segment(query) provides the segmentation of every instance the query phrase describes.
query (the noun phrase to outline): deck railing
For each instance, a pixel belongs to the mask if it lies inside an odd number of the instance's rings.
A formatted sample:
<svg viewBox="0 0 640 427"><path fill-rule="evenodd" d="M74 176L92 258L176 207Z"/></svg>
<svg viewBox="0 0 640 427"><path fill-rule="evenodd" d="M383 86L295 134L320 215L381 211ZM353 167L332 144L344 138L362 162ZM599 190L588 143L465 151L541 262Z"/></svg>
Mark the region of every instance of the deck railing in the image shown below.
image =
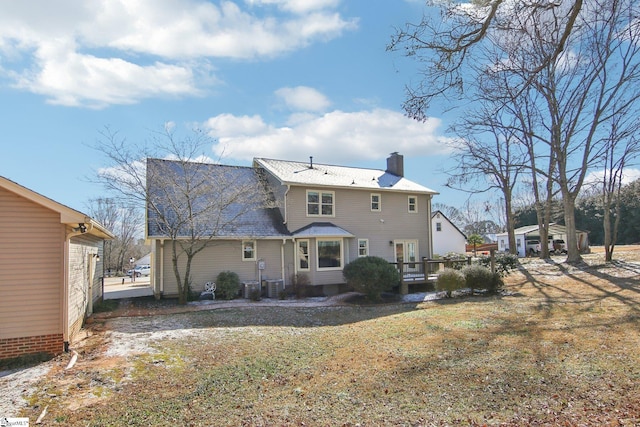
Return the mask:
<svg viewBox="0 0 640 427"><path fill-rule="evenodd" d="M431 259L425 258L421 261L417 262L400 262L392 263L401 275L401 280L400 293L404 295L408 293L408 284L422 284L434 282L437 278L437 273L445 268L454 268L462 263L461 267L465 265L471 265L471 256L467 257L454 259L446 258Z"/></svg>

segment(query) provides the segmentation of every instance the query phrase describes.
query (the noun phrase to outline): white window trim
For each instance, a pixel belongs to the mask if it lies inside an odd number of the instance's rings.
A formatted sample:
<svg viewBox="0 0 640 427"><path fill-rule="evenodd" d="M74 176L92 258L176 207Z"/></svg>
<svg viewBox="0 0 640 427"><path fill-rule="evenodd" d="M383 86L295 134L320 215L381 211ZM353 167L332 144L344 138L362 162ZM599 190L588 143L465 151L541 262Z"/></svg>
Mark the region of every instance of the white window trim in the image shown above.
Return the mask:
<svg viewBox="0 0 640 427"><path fill-rule="evenodd" d="M357 251L358 257L364 257L369 255L369 239L358 239L357 243L358 245ZM360 254L360 242L365 242L365 245L366 253L363 255Z"/></svg>
<svg viewBox="0 0 640 427"><path fill-rule="evenodd" d="M316 267L316 271L320 272L329 271L339 271L343 270L344 266L344 242L342 238L316 238L316 249L315 253ZM336 241L340 243L340 267L320 267L319 256L319 243L325 241L334 242Z"/></svg>
<svg viewBox="0 0 640 427"><path fill-rule="evenodd" d="M335 191L325 190L307 189L305 197L305 208L307 217L335 217L336 208L336 204ZM319 205L318 214L309 214L309 192L319 193ZM328 215L322 214L322 193L327 194L331 194L332 198L332 214Z"/></svg>
<svg viewBox="0 0 640 427"><path fill-rule="evenodd" d="M311 267L310 246L310 241L307 239L303 239L301 240L297 240L296 243L296 255L298 256L299 253L300 243L305 242L306 242L307 246L307 268L304 268L300 267L300 259L298 258L296 262L297 271L310 271Z"/></svg>
<svg viewBox="0 0 640 427"><path fill-rule="evenodd" d="M256 261L257 259L257 244L256 240L242 240L241 255L242 261ZM253 246L253 257L251 258L245 258L245 250L244 250L246 242L251 242Z"/></svg>
<svg viewBox="0 0 640 427"><path fill-rule="evenodd" d="M408 212L411 213L418 213L418 197L416 196L408 196ZM411 210L411 204L412 206L411 199L415 199L415 203L413 204L415 208L414 210Z"/></svg>
<svg viewBox="0 0 640 427"><path fill-rule="evenodd" d="M370 207L372 212L381 212L381 205L382 201L381 194L379 193L371 193L370 198ZM373 206L373 202L374 204L373 197L376 196L378 197L378 209L374 209Z"/></svg>

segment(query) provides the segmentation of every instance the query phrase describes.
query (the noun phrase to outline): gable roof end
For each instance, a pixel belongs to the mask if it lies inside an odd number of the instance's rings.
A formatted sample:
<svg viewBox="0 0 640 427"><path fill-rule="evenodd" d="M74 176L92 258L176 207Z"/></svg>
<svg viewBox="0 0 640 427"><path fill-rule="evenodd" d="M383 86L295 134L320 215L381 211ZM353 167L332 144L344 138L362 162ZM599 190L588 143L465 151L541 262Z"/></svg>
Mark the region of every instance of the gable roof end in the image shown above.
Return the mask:
<svg viewBox="0 0 640 427"><path fill-rule="evenodd" d="M0 176L0 187L4 188L9 191L28 200L52 211L57 212L60 216L60 223L79 228L81 224L85 227L88 233L106 239L112 239L116 237L113 234L98 222L83 213L55 201L23 186L7 178Z"/></svg>

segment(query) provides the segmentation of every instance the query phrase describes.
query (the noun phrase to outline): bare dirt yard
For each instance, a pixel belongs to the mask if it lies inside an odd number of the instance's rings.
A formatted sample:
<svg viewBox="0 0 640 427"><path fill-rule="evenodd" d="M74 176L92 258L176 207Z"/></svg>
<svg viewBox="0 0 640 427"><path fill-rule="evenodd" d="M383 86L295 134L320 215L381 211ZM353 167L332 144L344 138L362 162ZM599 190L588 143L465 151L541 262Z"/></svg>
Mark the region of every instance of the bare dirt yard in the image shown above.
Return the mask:
<svg viewBox="0 0 640 427"><path fill-rule="evenodd" d="M86 329L88 337L74 346L78 363L66 370L70 353L31 368L11 371L0 377L0 416L25 416L33 423L46 410L41 425L87 426L214 425L280 426L483 425L514 426L594 425L639 426L640 418L640 246L617 247L613 263L605 264L599 247L578 266L566 265L562 256L551 260L523 259L519 269L507 277L504 294L468 296L446 299L435 293L414 295L398 303L356 306L337 298L287 302L213 302L182 307L165 303L125 303L112 312L96 315Z"/></svg>

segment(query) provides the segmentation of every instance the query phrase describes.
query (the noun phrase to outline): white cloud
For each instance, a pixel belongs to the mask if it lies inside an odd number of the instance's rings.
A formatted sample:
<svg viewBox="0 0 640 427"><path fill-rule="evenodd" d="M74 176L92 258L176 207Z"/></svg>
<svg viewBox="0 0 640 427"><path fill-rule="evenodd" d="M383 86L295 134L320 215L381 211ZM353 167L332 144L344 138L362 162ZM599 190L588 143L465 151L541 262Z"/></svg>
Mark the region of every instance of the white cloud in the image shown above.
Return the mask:
<svg viewBox="0 0 640 427"><path fill-rule="evenodd" d="M304 86L288 87L279 89L274 93L284 100L285 104L293 110L304 111L311 111L318 112L326 110L329 107L330 103L329 99L323 94L313 88Z"/></svg>
<svg viewBox="0 0 640 427"><path fill-rule="evenodd" d="M216 58L254 59L269 58L304 47L316 41L332 39L357 26L357 20L344 18L333 10L338 2L332 0L296 1L277 1L278 11L268 7L269 1L254 1L247 5L227 0L216 3L202 0L95 0L91 2L33 0L26 2L0 2L0 53L3 58L2 69L20 88L47 96L50 102L65 105L86 105L97 107L112 104L130 104L144 98L168 95L194 95L202 92L203 87L217 80L211 76L210 61Z"/></svg>
<svg viewBox="0 0 640 427"><path fill-rule="evenodd" d="M289 159L305 159L312 154L318 162L352 164L358 161L375 160L386 157L390 152L397 151L411 156L444 154L448 152L446 140L438 134L440 120L433 118L423 123L410 119L398 112L382 109L376 109L371 111L351 112L334 111L320 116L307 115L303 121L300 116L293 126L278 127L264 122L260 116L235 116L227 114L214 117L208 120L203 126L211 136L219 140L213 148L216 155L246 161L250 160L254 157L265 157Z"/></svg>
<svg viewBox="0 0 640 427"><path fill-rule="evenodd" d="M605 170L599 170L591 172L585 177L584 184L585 187L599 187L604 179ZM624 186L636 180L640 179L640 169L629 168L624 169L622 182Z"/></svg>
<svg viewBox="0 0 640 427"><path fill-rule="evenodd" d="M142 66L116 58L101 58L90 55L81 55L70 49L64 49L64 46L43 43L36 53L36 67L32 73L16 76L16 87L47 96L49 103L68 106L87 106L93 108L99 108L112 104L130 104L145 98L172 95L180 96L186 94L197 95L200 90L196 88L192 70L188 67L157 62L151 65Z"/></svg>
<svg viewBox="0 0 640 427"><path fill-rule="evenodd" d="M284 10L296 13L306 13L312 11L336 7L340 0L246 0L247 3L253 5L275 5Z"/></svg>

